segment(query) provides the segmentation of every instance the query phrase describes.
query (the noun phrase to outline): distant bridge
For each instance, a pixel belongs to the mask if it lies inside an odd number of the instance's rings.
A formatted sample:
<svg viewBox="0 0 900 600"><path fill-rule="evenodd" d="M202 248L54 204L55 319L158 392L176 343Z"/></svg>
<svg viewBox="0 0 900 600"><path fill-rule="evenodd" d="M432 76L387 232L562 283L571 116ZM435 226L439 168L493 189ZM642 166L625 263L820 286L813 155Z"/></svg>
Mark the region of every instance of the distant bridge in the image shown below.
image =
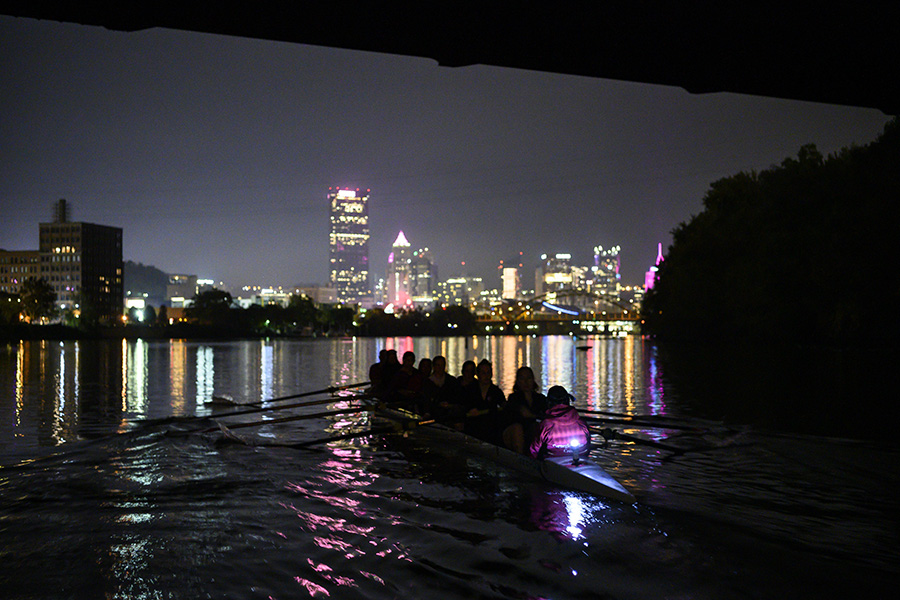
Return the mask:
<svg viewBox="0 0 900 600"><path fill-rule="evenodd" d="M637 318L636 311L630 306L624 303L617 297L609 293L575 289L564 289L550 292L508 305L507 318L517 320L533 318L535 313L539 312L548 311L567 316L569 318L601 315L619 319L628 317ZM593 304L593 310L578 304ZM566 299L575 302L563 303ZM601 305L608 309L600 309Z"/></svg>
<svg viewBox="0 0 900 600"><path fill-rule="evenodd" d="M485 333L532 334L557 334L561 333L582 334L625 334L639 332L639 315L637 311L614 296L605 293L571 289L565 289L547 293L526 300L510 301L493 309L491 313L479 316L477 325Z"/></svg>

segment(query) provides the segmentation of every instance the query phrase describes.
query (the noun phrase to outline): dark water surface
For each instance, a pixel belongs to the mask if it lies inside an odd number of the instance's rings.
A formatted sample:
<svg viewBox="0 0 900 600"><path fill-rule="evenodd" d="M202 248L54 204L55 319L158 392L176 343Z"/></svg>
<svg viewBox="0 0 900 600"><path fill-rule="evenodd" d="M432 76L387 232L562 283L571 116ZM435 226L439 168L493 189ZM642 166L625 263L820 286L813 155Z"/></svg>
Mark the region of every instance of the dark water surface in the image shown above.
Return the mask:
<svg viewBox="0 0 900 600"><path fill-rule="evenodd" d="M770 414L781 404L768 402L765 416L721 400L769 390L776 380L794 396L804 387L787 379L736 372L703 379L703 370L670 360L646 339L492 338L199 342L21 342L0 347L0 598L783 598L883 597L900 572L898 501L900 449L880 436L830 436L780 422ZM518 365L532 365L543 389L559 383L573 391L581 408L646 416L642 424L596 423L689 450L680 456L648 446L614 442L592 455L633 492L639 502L630 506L554 488L476 458L399 435L372 435L304 450L284 445L367 428L367 413L353 413L230 429L243 443L226 439L210 417L234 409L208 404L216 395L247 403L366 380L368 366L385 345L427 356L442 353L455 373L464 359L488 357L495 362L495 380L508 394ZM848 393L847 371L832 366L813 387L823 406L842 405ZM345 408L354 402L337 399L333 403L222 419L230 425ZM860 406L846 406L848 415L866 411L866 397L859 394ZM843 380L828 386L829 373Z"/></svg>

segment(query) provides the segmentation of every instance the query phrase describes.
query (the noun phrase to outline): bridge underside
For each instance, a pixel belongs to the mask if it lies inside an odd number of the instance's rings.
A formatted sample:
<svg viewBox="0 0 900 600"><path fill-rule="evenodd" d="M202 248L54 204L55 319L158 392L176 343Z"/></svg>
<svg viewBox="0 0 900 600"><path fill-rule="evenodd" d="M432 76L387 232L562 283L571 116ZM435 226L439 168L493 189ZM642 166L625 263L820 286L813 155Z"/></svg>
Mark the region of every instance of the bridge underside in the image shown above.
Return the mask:
<svg viewBox="0 0 900 600"><path fill-rule="evenodd" d="M132 31L158 27L429 58L449 67L481 64L681 87L692 93L730 92L874 108L895 116L900 112L900 95L894 82L900 55L895 18L878 5L839 3L781 3L776 9L757 3L642 3L629 0L572 0L564 2L507 0L484 2L445 1L412 3L387 0L380 2L270 0L266 2L213 3L187 0L177 3L67 2L42 0L4 1L0 14L100 26L115 30Z"/></svg>

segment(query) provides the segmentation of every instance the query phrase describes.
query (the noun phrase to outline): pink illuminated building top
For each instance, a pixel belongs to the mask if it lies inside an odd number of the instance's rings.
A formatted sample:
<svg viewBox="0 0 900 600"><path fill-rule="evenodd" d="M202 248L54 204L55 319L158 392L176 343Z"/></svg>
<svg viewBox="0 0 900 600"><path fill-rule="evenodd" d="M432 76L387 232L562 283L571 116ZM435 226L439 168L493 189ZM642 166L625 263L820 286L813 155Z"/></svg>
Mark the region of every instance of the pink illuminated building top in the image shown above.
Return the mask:
<svg viewBox="0 0 900 600"><path fill-rule="evenodd" d="M657 273L660 265L664 259L662 251L662 244L658 243L658 255L654 266L653 266L645 273L645 290L649 290L652 289L655 283Z"/></svg>

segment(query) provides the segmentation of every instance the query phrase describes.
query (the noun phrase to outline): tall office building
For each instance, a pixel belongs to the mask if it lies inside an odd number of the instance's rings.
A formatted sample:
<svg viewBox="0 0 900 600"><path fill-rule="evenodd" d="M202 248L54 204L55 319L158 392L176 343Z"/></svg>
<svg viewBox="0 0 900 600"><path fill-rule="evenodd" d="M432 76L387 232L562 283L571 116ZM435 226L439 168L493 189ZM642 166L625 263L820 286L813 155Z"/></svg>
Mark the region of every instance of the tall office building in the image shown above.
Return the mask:
<svg viewBox="0 0 900 600"><path fill-rule="evenodd" d="M368 246L369 236L368 209L369 191L362 193L358 190L329 188L328 197L330 204L330 285L336 290L339 301L349 303L359 303L371 293L368 286L369 268L369 255Z"/></svg>
<svg viewBox="0 0 900 600"><path fill-rule="evenodd" d="M69 221L67 202L62 198L55 206L55 220L51 223L40 223L39 248L41 264L41 275L52 287L56 293L58 307L66 309L77 305L83 318L109 323L119 320L123 314L124 298L122 240L122 229L103 225Z"/></svg>
<svg viewBox="0 0 900 600"><path fill-rule="evenodd" d="M516 257L508 261L500 260L502 292L500 297L504 300L513 300L519 298L522 291L521 280L521 274L523 267L523 253L521 250Z"/></svg>
<svg viewBox="0 0 900 600"><path fill-rule="evenodd" d="M411 246L401 230L392 246L392 250L388 258L387 277L387 302L397 307L412 305L412 280L411 276L412 266L412 255Z"/></svg>
<svg viewBox="0 0 900 600"><path fill-rule="evenodd" d="M458 276L439 283L437 287L437 298L443 304L448 305L471 306L479 301L484 288L482 277L466 276Z"/></svg>
<svg viewBox="0 0 900 600"><path fill-rule="evenodd" d="M558 253L552 256L549 256L545 254L541 256L542 264L536 269L535 288L535 295L538 296L555 291L569 289L573 288L573 276L571 262L571 255L566 253Z"/></svg>
<svg viewBox="0 0 900 600"><path fill-rule="evenodd" d="M664 260L662 248L662 243L658 243L658 254L654 265L646 272L644 289L648 291L654 287L656 280L657 274L659 270L659 266Z"/></svg>
<svg viewBox="0 0 900 600"><path fill-rule="evenodd" d="M505 300L513 300L518 297L520 289L519 271L517 267L503 267L501 279L502 281L502 292L501 297Z"/></svg>
<svg viewBox="0 0 900 600"><path fill-rule="evenodd" d="M621 248L617 245L605 250L601 245L594 247L594 264L592 268L594 287L595 291L606 294L616 296L618 295L620 280L620 260L619 255Z"/></svg>
<svg viewBox="0 0 900 600"><path fill-rule="evenodd" d="M421 306L428 306L434 302L437 276L432 254L427 247L413 252L410 261L410 296L415 304Z"/></svg>

